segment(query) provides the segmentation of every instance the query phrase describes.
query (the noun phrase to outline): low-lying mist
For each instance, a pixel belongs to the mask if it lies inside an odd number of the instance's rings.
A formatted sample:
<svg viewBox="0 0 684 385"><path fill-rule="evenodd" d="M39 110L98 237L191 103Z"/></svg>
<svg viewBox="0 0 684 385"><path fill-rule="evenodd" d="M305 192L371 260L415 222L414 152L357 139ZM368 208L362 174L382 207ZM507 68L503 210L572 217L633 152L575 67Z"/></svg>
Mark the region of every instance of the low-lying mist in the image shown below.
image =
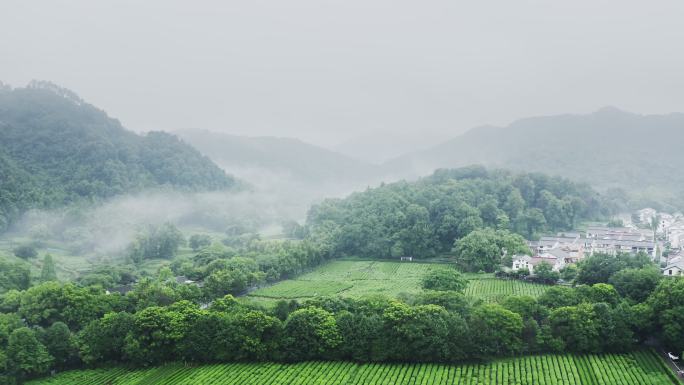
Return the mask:
<svg viewBox="0 0 684 385"><path fill-rule="evenodd" d="M285 195L270 194L258 191L187 193L172 191L149 191L141 193L117 197L98 205L76 205L56 210L34 210L26 213L4 237L47 243L57 242L65 245L71 253L107 255L120 253L145 226L172 223L185 232L213 232L222 233L232 226L237 226L267 235L279 232L279 224L286 220L300 220L305 217L306 206L290 199Z"/></svg>
<svg viewBox="0 0 684 385"><path fill-rule="evenodd" d="M146 226L172 223L187 235L194 233L213 233L218 240L227 230L237 228L266 237L278 236L281 232L281 225L286 221L304 222L309 208L312 204L327 197L340 197L366 186L335 185L315 186L296 181L290 176L257 168L227 169L248 183L250 187L243 191L206 192L194 193L171 190L155 190L119 196L101 203L77 204L54 210L32 210L27 213L2 237L16 244L33 243L41 247L62 249L76 255L108 256L115 257L122 254L125 249Z"/></svg>

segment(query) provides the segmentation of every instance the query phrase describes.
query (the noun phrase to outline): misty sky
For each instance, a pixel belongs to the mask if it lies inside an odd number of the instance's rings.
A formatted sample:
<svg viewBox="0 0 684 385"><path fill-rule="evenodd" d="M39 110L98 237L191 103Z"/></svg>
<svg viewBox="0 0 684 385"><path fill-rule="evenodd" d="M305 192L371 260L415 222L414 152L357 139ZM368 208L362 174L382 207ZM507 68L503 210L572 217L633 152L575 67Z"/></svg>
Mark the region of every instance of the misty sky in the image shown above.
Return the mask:
<svg viewBox="0 0 684 385"><path fill-rule="evenodd" d="M653 113L684 111L684 0L467 1L443 0L247 0L241 1L97 0L2 0L0 7L0 80L19 87L34 79L50 80L73 90L134 130L203 128L241 134L294 136L327 146L369 132L411 133L423 130L451 134L481 124L504 124L524 116L570 112L588 112L608 104L636 112Z"/></svg>

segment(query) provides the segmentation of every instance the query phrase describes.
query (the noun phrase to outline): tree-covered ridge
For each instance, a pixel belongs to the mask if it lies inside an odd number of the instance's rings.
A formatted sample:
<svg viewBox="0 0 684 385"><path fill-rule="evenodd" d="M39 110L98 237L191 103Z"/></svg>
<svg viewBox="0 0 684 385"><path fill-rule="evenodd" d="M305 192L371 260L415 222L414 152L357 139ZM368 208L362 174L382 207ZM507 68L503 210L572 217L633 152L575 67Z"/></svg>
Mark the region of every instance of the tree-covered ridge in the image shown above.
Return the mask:
<svg viewBox="0 0 684 385"><path fill-rule="evenodd" d="M314 234L336 234L331 237L335 251L339 254L378 258L402 256L425 257L452 250L455 242L475 230L488 227L532 237L542 231L570 230L580 221L607 216L613 212L613 206L587 185L574 183L565 179L538 174L517 174L500 170L487 170L481 167L470 167L453 170L438 170L432 175L413 183L399 182L353 194L345 199L328 199L310 210L308 221Z"/></svg>
<svg viewBox="0 0 684 385"><path fill-rule="evenodd" d="M664 210L681 209L684 178L680 171L684 165L684 158L680 154L680 144L684 138L684 114L678 113L659 115L639 115L608 107L589 114L568 114L520 119L505 127L486 126L473 128L464 134L431 148L402 156L385 163L387 172L418 175L425 175L437 168L450 168L478 164L529 172L541 172L565 177L575 181L586 182L599 189L612 189L611 193L627 195L631 198L630 206L637 208L655 205Z"/></svg>
<svg viewBox="0 0 684 385"><path fill-rule="evenodd" d="M228 188L235 185L235 180L197 151L174 136L161 132L151 132L143 137L125 129L118 121L107 116L105 112L87 104L72 92L44 82L32 82L27 88L0 88L0 228L4 228L9 220L27 208L51 206L80 200L103 198L127 192L165 185L195 190L212 190Z"/></svg>

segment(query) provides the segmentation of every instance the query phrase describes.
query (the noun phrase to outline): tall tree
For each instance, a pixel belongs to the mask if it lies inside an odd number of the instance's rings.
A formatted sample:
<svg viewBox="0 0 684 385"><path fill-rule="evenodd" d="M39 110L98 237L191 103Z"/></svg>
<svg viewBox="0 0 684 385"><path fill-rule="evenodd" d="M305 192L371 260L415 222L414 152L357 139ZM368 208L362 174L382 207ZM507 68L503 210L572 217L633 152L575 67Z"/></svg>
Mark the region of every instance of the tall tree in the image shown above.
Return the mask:
<svg viewBox="0 0 684 385"><path fill-rule="evenodd" d="M473 354L482 359L519 353L522 349L522 340L523 322L521 316L496 304L486 304L475 309L470 319L470 326L473 340L476 344L476 350Z"/></svg>
<svg viewBox="0 0 684 385"><path fill-rule="evenodd" d="M6 365L8 373L21 380L46 373L49 369L53 361L46 348L37 338L34 331L26 327L22 327L13 331L9 338L6 354Z"/></svg>
<svg viewBox="0 0 684 385"><path fill-rule="evenodd" d="M467 271L478 271L493 272L503 261L502 257L521 253L525 254L529 253L529 249L525 240L519 235L511 233L506 230L495 230L488 228L474 231L465 237L455 241L453 250L456 254L457 261L460 266Z"/></svg>
<svg viewBox="0 0 684 385"><path fill-rule="evenodd" d="M286 336L285 342L287 353L290 358L303 359L320 359L328 354L342 342L337 323L333 315L329 312L320 308L314 307L310 307L297 310L290 314L284 325L284 329Z"/></svg>
<svg viewBox="0 0 684 385"><path fill-rule="evenodd" d="M78 362L78 351L75 339L72 334L67 325L61 322L55 322L52 326L44 330L40 335L40 339L47 349L48 353L55 359L55 366L61 369L71 366Z"/></svg>
<svg viewBox="0 0 684 385"><path fill-rule="evenodd" d="M53 258L51 254L47 254L44 256L43 265L41 271L41 279L40 277L41 282L58 281L57 276L55 264Z"/></svg>

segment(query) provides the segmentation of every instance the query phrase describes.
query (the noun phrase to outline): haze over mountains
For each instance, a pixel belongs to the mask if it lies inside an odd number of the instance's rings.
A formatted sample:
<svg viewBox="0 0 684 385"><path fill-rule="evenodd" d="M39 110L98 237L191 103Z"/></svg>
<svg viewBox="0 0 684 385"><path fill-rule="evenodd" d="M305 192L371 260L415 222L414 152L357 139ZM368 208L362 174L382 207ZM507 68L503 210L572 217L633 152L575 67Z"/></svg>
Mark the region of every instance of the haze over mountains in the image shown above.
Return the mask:
<svg viewBox="0 0 684 385"><path fill-rule="evenodd" d="M409 135L386 135L387 140L369 135L368 141L341 145L337 152L292 138L238 136L201 130L185 130L177 132L182 141L172 135L156 132L141 136L126 130L118 122L69 91L47 83L33 83L29 88L3 89L0 93L0 173L4 200L12 203L2 203L5 219L12 216L23 207L19 202L40 202L44 205L86 198L101 198L161 185L200 190L213 190L232 187L237 182L227 174L235 175L260 189L292 195L290 201L301 200L302 207L326 196L342 196L370 185L406 178L411 179L430 174L436 169L478 164L493 167L553 174L588 183L600 189L621 188L650 194L671 204L684 192L684 175L679 172L684 166L680 143L684 143L684 114L640 115L608 107L589 114L570 114L520 119L505 127L478 127L425 149L420 148L440 140L439 134L427 134L420 140ZM405 149L413 150L378 165L374 163ZM378 149L376 158L366 156L374 148ZM360 160L340 152L357 155Z"/></svg>
<svg viewBox="0 0 684 385"><path fill-rule="evenodd" d="M369 163L380 164L405 154L428 148L439 144L451 138L459 132L455 131L449 134L442 132L424 132L402 133L394 133L390 131L371 133L348 140L331 147L335 151Z"/></svg>
<svg viewBox="0 0 684 385"><path fill-rule="evenodd" d="M379 175L379 167L327 149L307 143L295 138L269 137L253 137L233 135L202 130L183 130L175 133L229 172L248 179L258 173L277 174L279 178L285 178L302 183L325 183L335 181L367 181Z"/></svg>
<svg viewBox="0 0 684 385"><path fill-rule="evenodd" d="M475 164L559 175L578 181L587 182L601 189L614 188L626 188L642 191L654 189L666 195L679 194L684 190L684 174L680 173L684 165L681 145L684 141L684 114L678 113L663 115L641 115L620 110L613 107L607 107L590 114L570 114L519 119L506 127L478 127L450 140L433 147L398 157L383 164L386 173L402 172L407 178L425 175L436 168L448 168Z"/></svg>
<svg viewBox="0 0 684 385"><path fill-rule="evenodd" d="M462 134L423 149L424 144L437 140L437 136L428 134L424 140L406 141L405 147L414 149L375 166L381 155L374 159L364 156L373 148L389 148L403 139L401 134L392 136L388 133L386 143L370 134L367 142L339 146L340 152L357 155L358 159L293 139L268 137L252 138L205 132L195 132L191 135L180 133L185 139L230 172L240 174L236 167L256 167L310 182L367 182L371 184L406 178L411 179L431 174L435 169L459 167L475 164L522 171L541 172L565 177L590 184L602 190L617 188L629 190L634 197L646 192L653 197L673 204L684 192L684 175L679 172L684 166L681 145L684 141L684 114L644 115L624 111L614 107L605 107L589 114L568 114L523 118L504 127L486 126L473 128ZM386 156L392 151L378 151Z"/></svg>

